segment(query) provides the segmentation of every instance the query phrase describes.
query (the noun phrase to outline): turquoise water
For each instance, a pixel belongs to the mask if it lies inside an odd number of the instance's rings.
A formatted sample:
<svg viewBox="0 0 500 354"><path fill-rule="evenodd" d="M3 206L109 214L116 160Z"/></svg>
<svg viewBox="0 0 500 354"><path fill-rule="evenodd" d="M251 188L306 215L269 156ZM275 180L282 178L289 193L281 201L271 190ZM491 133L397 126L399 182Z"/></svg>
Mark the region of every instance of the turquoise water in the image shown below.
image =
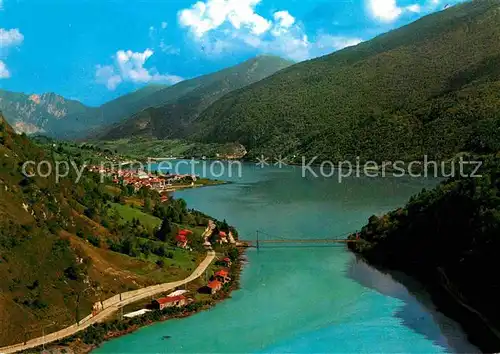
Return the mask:
<svg viewBox="0 0 500 354"><path fill-rule="evenodd" d="M342 246L299 246L277 247L266 245L260 250L248 250L248 262L242 275L241 289L233 293L233 297L210 310L184 319L167 321L143 328L132 334L105 343L96 353L321 353L327 352L344 353L402 353L474 352L478 350L467 342L459 326L434 310L431 305L424 306L401 284L358 260ZM254 239L258 228L270 234L288 238L320 238L340 235L360 228L371 215L381 213L403 204L410 196L425 187L431 187L437 181L388 178L349 178L339 184L335 179L303 178L299 167L259 169L252 165L244 165L241 177L223 177L236 183L228 185L189 190L178 192L175 196L185 198L189 205L221 219L225 218L238 228L242 239Z"/></svg>

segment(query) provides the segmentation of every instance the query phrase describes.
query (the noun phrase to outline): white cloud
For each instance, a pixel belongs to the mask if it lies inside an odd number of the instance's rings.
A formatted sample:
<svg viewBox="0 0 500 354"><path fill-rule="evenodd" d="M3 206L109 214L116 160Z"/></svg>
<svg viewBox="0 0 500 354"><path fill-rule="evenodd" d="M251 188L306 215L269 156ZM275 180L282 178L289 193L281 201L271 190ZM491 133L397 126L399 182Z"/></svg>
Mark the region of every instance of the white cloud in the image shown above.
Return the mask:
<svg viewBox="0 0 500 354"><path fill-rule="evenodd" d="M163 40L161 41L160 42L159 47L162 52L167 54L170 55L180 55L180 49L172 45L169 45L165 44Z"/></svg>
<svg viewBox="0 0 500 354"><path fill-rule="evenodd" d="M114 67L110 65L104 66L98 65L96 69L96 79L98 83L105 84L109 90L115 90L118 85L123 81L120 75L116 74Z"/></svg>
<svg viewBox="0 0 500 354"><path fill-rule="evenodd" d="M387 22L391 22L395 20L402 14L403 10L396 5L396 0L368 0L368 6L369 10L374 18Z"/></svg>
<svg viewBox="0 0 500 354"><path fill-rule="evenodd" d="M412 4L414 5L407 6L406 9L411 12L416 13L420 13L422 11L421 6L417 4Z"/></svg>
<svg viewBox="0 0 500 354"><path fill-rule="evenodd" d="M420 5L414 4L404 7L398 7L396 0L367 0L367 6L368 10L373 18L383 22L392 22L399 18L403 13L407 12L420 13L421 9Z"/></svg>
<svg viewBox="0 0 500 354"><path fill-rule="evenodd" d="M188 29L196 43L206 55L215 56L224 53L251 49L270 54L275 54L299 61L322 55L341 48L359 43L362 39L337 36L319 35L311 40L300 23L286 10L277 11L272 14L272 18L267 19L256 13L255 9L261 0L206 0L206 2L199 1L190 8L179 11L179 24Z"/></svg>
<svg viewBox="0 0 500 354"><path fill-rule="evenodd" d="M3 10L3 0L0 0L0 10Z"/></svg>
<svg viewBox="0 0 500 354"><path fill-rule="evenodd" d="M184 79L179 76L167 74L159 74L155 68L148 69L144 67L145 63L154 53L151 49L147 49L143 52L136 52L119 50L114 57L115 62L114 65L108 65L104 66L98 65L96 69L96 81L106 85L108 89L113 90L123 82L143 83L158 82L174 84Z"/></svg>
<svg viewBox="0 0 500 354"><path fill-rule="evenodd" d="M0 59L0 79L5 79L10 78L10 73L7 68L6 64L2 61ZM1 6L1 2L0 4Z"/></svg>
<svg viewBox="0 0 500 354"><path fill-rule="evenodd" d="M20 45L23 41L24 37L18 28L14 29L7 30L3 28L0 28L0 48L4 48L12 46Z"/></svg>
<svg viewBox="0 0 500 354"><path fill-rule="evenodd" d="M162 22L161 24L161 28L164 29L166 29L168 25L168 23L166 22Z"/></svg>
<svg viewBox="0 0 500 354"><path fill-rule="evenodd" d="M345 37L341 36L335 36L326 34L318 37L315 43L315 47L317 51L322 52L325 54L334 50L339 50L347 47L354 46L364 41L360 38Z"/></svg>
<svg viewBox="0 0 500 354"><path fill-rule="evenodd" d="M346 37L323 34L317 36L314 41L310 40L307 35L298 36L297 34L288 33L286 35L269 40L260 40L254 37L247 37L244 39L246 44L249 46L267 53L274 53L296 61L300 61L328 54L341 49L359 44L363 40L359 38Z"/></svg>
<svg viewBox="0 0 500 354"><path fill-rule="evenodd" d="M281 34L288 32L288 31L295 23L295 18L287 11L279 11L274 13L273 18L274 16L275 23L271 31L274 36L278 36Z"/></svg>
<svg viewBox="0 0 500 354"><path fill-rule="evenodd" d="M20 45L24 41L24 37L21 32L17 28L8 30L0 27L0 57L6 58L8 54L8 48L11 47ZM0 60L0 79L6 79L12 77L4 61ZM2 0L0 0L0 11L2 8Z"/></svg>
<svg viewBox="0 0 500 354"><path fill-rule="evenodd" d="M255 8L262 0L207 0L207 2L199 1L190 8L179 11L179 23L184 27L188 27L195 36L200 37L209 32L218 28L227 22L235 29L248 28L254 35L260 35L268 31L271 27L271 23L263 17L255 12Z"/></svg>

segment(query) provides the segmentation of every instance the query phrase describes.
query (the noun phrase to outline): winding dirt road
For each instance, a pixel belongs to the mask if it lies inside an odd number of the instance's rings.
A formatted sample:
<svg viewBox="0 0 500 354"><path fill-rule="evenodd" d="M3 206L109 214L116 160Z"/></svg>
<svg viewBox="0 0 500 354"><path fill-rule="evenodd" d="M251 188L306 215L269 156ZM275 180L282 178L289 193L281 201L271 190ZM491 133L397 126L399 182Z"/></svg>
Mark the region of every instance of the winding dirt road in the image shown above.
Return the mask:
<svg viewBox="0 0 500 354"><path fill-rule="evenodd" d="M116 295L111 298L104 301L104 309L93 316L89 315L78 324L74 324L59 331L48 334L42 337L32 339L26 342L0 348L0 354L14 353L36 347L56 341L72 335L96 323L101 322L124 306L154 295L171 290L190 282L200 277L205 271L215 258L215 251L209 251L206 257L189 277L179 281L156 285Z"/></svg>

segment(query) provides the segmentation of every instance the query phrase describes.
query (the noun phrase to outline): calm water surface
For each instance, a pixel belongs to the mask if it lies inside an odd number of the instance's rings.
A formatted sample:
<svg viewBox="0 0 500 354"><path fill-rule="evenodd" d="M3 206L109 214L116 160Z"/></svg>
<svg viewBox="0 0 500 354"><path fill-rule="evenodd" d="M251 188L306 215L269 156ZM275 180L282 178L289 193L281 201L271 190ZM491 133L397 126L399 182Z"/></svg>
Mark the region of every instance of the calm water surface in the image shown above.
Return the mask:
<svg viewBox="0 0 500 354"><path fill-rule="evenodd" d="M259 251L249 250L247 254L249 262L242 275L241 289L233 293L232 298L207 311L188 318L155 324L106 343L94 353L326 353L402 353L478 352L468 341L458 325L419 301L401 284L357 259L342 246L278 247L267 245ZM258 228L272 235L289 238L325 238L339 235L361 228L370 215L382 213L405 203L409 196L434 185L437 181L397 178L350 178L339 184L335 179L303 178L300 167L272 168L258 168L252 165L244 165L241 178L225 176L221 179L233 180L233 184L189 190L176 193L177 197L183 197L190 206L236 226L242 239L254 239ZM172 337L168 341L161 338L167 335Z"/></svg>

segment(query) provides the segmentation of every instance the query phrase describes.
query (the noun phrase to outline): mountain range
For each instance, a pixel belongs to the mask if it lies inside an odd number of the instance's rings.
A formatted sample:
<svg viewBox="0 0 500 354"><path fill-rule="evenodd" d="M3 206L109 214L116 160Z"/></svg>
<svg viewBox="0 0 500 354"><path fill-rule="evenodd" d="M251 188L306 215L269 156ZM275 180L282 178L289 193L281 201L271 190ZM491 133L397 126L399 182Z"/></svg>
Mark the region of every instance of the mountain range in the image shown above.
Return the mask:
<svg viewBox="0 0 500 354"><path fill-rule="evenodd" d="M237 143L244 146L250 157L259 155L314 156L336 160L359 158L363 160L406 160L421 159L424 154L437 160L449 158L463 151L486 153L500 151L500 46L492 45L500 36L500 6L498 0L484 0L463 3L424 17L408 25L359 44L320 58L294 64L277 57L261 56L222 71L182 82L171 87L149 86L97 108L90 108L52 94L38 96L7 93L0 93L0 107L16 129L32 132L43 131L49 135L70 137L75 131L84 132L88 138L106 140L139 137L166 139L180 139L203 143Z"/></svg>
<svg viewBox="0 0 500 354"><path fill-rule="evenodd" d="M281 58L272 56L259 56L236 66L211 74L185 81L171 87L159 91L148 97L150 107L139 112L128 119L110 127L98 137L102 139L114 139L135 136L146 136L160 138L175 138L187 136L191 131L192 124L203 111L220 98L226 94L263 79L274 73L291 65L292 63Z"/></svg>
<svg viewBox="0 0 500 354"><path fill-rule="evenodd" d="M269 154L288 156L298 155L315 156L336 160L351 159L358 156L363 160L377 160L414 159L426 154L437 159L448 158L461 151L491 152L500 150L500 46L494 45L500 37L500 3L496 0L485 0L463 3L424 17L411 24L379 36L371 40L326 56L294 65L252 85L225 95L202 113L191 129L190 140L215 142L238 142L244 145L251 155Z"/></svg>
<svg viewBox="0 0 500 354"><path fill-rule="evenodd" d="M112 137L126 135L157 135L163 137L169 134L163 133L164 124L156 118L166 109L156 112L155 106L169 107L176 113L175 117L168 116L168 111L160 120L173 121L178 115L177 106L190 100L190 112L183 115L195 115L224 94L262 79L292 64L291 62L272 56L259 56L238 65L210 74L181 82L173 86L157 85L150 85L106 103L98 107L89 107L77 101L67 99L53 93L31 95L0 90L0 109L17 132L44 134L56 138L81 138L89 135L96 136ZM181 126L189 123L190 118L182 117L176 125ZM117 124L125 119L126 123L122 125ZM154 112L149 119L149 112Z"/></svg>

